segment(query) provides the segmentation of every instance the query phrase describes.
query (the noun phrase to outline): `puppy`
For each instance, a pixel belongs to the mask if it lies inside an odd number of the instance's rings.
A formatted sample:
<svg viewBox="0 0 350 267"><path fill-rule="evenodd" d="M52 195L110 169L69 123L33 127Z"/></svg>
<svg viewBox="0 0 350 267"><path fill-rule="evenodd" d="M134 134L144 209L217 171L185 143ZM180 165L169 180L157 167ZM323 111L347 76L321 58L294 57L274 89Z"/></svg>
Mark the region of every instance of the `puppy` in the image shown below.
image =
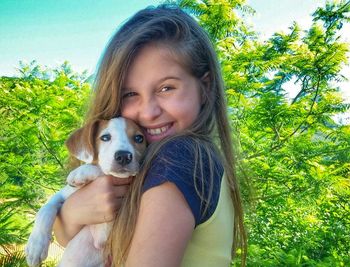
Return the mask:
<svg viewBox="0 0 350 267"><path fill-rule="evenodd" d="M111 175L121 178L127 178L131 176L135 176L139 170L141 157L146 148L146 142L141 130L134 122L124 118L118 117L108 121L104 120L98 120L79 129L70 136L66 143L69 152L78 159L86 163L72 171L67 178L68 185L52 196L46 204L37 213L33 229L25 249L27 262L29 266L38 266L47 256L52 234L52 228L58 211L66 199L74 192L88 183L103 175ZM65 250L59 266L66 267L91 267L104 266L103 252L103 248L109 234L112 224L110 223L101 223L103 224L85 226L68 244Z"/></svg>

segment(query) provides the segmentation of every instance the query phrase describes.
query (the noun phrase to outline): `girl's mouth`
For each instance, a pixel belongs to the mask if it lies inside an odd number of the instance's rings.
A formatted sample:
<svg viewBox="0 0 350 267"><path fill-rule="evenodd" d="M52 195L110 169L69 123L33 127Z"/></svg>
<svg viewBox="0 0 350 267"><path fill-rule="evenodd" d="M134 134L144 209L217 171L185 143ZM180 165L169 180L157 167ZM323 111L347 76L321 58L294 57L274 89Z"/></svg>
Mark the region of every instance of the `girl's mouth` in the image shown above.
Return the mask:
<svg viewBox="0 0 350 267"><path fill-rule="evenodd" d="M160 140L169 135L169 129L173 126L173 122L168 124L161 127L153 128L145 128L146 136L148 141L151 142Z"/></svg>
<svg viewBox="0 0 350 267"><path fill-rule="evenodd" d="M170 125L166 125L166 126L160 128L146 129L146 130L148 134L153 136L155 135L159 135L167 131L170 127Z"/></svg>

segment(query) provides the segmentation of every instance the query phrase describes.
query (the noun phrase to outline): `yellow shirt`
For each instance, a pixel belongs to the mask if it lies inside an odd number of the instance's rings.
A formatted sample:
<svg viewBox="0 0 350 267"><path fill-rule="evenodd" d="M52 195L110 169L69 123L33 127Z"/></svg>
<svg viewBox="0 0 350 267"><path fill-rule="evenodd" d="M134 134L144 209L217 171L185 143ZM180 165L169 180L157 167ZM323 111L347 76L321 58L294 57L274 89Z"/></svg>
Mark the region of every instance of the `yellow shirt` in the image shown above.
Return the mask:
<svg viewBox="0 0 350 267"><path fill-rule="evenodd" d="M212 216L206 221L195 228L191 239L186 249L184 257L181 266L184 267L227 267L231 265L231 253L233 237L234 210L226 177L225 174L221 182L220 194L217 206Z"/></svg>

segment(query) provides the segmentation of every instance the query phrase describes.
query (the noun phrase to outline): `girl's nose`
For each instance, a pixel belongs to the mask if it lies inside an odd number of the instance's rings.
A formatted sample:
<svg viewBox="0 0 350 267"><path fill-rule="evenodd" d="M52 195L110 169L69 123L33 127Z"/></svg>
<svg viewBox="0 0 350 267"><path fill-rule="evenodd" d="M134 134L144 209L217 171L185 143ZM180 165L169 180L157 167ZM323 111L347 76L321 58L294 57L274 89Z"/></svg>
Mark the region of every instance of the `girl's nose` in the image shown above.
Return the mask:
<svg viewBox="0 0 350 267"><path fill-rule="evenodd" d="M143 121L149 122L155 120L161 114L162 110L157 100L153 98L143 104L140 110L140 116Z"/></svg>

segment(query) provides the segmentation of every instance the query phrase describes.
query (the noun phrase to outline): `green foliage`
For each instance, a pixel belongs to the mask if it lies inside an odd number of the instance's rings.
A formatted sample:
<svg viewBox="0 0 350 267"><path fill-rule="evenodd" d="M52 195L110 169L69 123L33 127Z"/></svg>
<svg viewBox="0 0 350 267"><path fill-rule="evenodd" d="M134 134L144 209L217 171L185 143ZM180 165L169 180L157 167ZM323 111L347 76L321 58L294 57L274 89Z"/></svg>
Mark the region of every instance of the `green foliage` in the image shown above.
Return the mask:
<svg viewBox="0 0 350 267"><path fill-rule="evenodd" d="M0 209L1 213L0 222L0 247L9 253L9 245L22 243L26 240L28 233L28 227L34 218L35 213L39 207L46 200L46 196L50 194L64 183L66 171L65 166L68 154L64 147L64 141L70 133L81 123L84 112L84 106L91 86L83 81L87 78L82 75L74 74L67 62L55 70L42 70L34 61L28 65L21 63L20 72L22 77L0 77L0 84L0 134L1 138L0 147Z"/></svg>
<svg viewBox="0 0 350 267"><path fill-rule="evenodd" d="M240 168L252 181L255 190L253 206L247 206L247 222L249 233L248 266L345 266L350 264L350 207L349 203L350 195L350 126L337 123L336 116L349 110L350 105L343 100L336 83L345 80L339 73L343 66L348 63L349 44L341 42L339 38L339 31L345 23L349 21L350 1L328 2L324 8L318 8L313 15L315 21L309 30L303 31L295 21L286 32L278 32L265 41L259 41L254 33L248 30L241 18L248 13L252 13L250 8L245 7L245 1L224 0L218 1L190 1L184 0L179 3L199 19L201 25L205 27L216 45L223 71L231 121L237 139L240 143ZM292 84L296 91L294 95L290 96L289 88Z"/></svg>
<svg viewBox="0 0 350 267"><path fill-rule="evenodd" d="M216 46L224 76L230 119L234 130L233 137L239 141L239 168L241 176L249 176L254 186L253 205L247 205L246 219L249 232L248 266L350 266L350 259L350 126L337 122L337 116L349 111L350 105L342 99L337 83L346 80L339 72L348 63L349 45L339 39L339 30L349 21L350 1L327 2L324 8L318 8L313 15L314 24L307 30L302 30L295 21L286 32L279 32L262 42L244 20L245 16L254 15L254 10L245 4L244 0L197 1L193 0L182 0L177 3L194 15L210 35ZM64 183L66 172L67 152L64 148L64 141L72 130L81 124L90 88L86 74L79 75L73 72L67 62L55 70L42 69L35 61L28 65L21 63L19 69L20 77L0 77L0 166L0 266L23 266L23 255L11 245L24 243L36 211L50 193ZM292 95L289 88L292 84L295 91Z"/></svg>
<svg viewBox="0 0 350 267"><path fill-rule="evenodd" d="M10 253L0 254L0 266L7 267L23 267L27 266L25 259L25 255L24 255L23 251L22 251L15 250Z"/></svg>

